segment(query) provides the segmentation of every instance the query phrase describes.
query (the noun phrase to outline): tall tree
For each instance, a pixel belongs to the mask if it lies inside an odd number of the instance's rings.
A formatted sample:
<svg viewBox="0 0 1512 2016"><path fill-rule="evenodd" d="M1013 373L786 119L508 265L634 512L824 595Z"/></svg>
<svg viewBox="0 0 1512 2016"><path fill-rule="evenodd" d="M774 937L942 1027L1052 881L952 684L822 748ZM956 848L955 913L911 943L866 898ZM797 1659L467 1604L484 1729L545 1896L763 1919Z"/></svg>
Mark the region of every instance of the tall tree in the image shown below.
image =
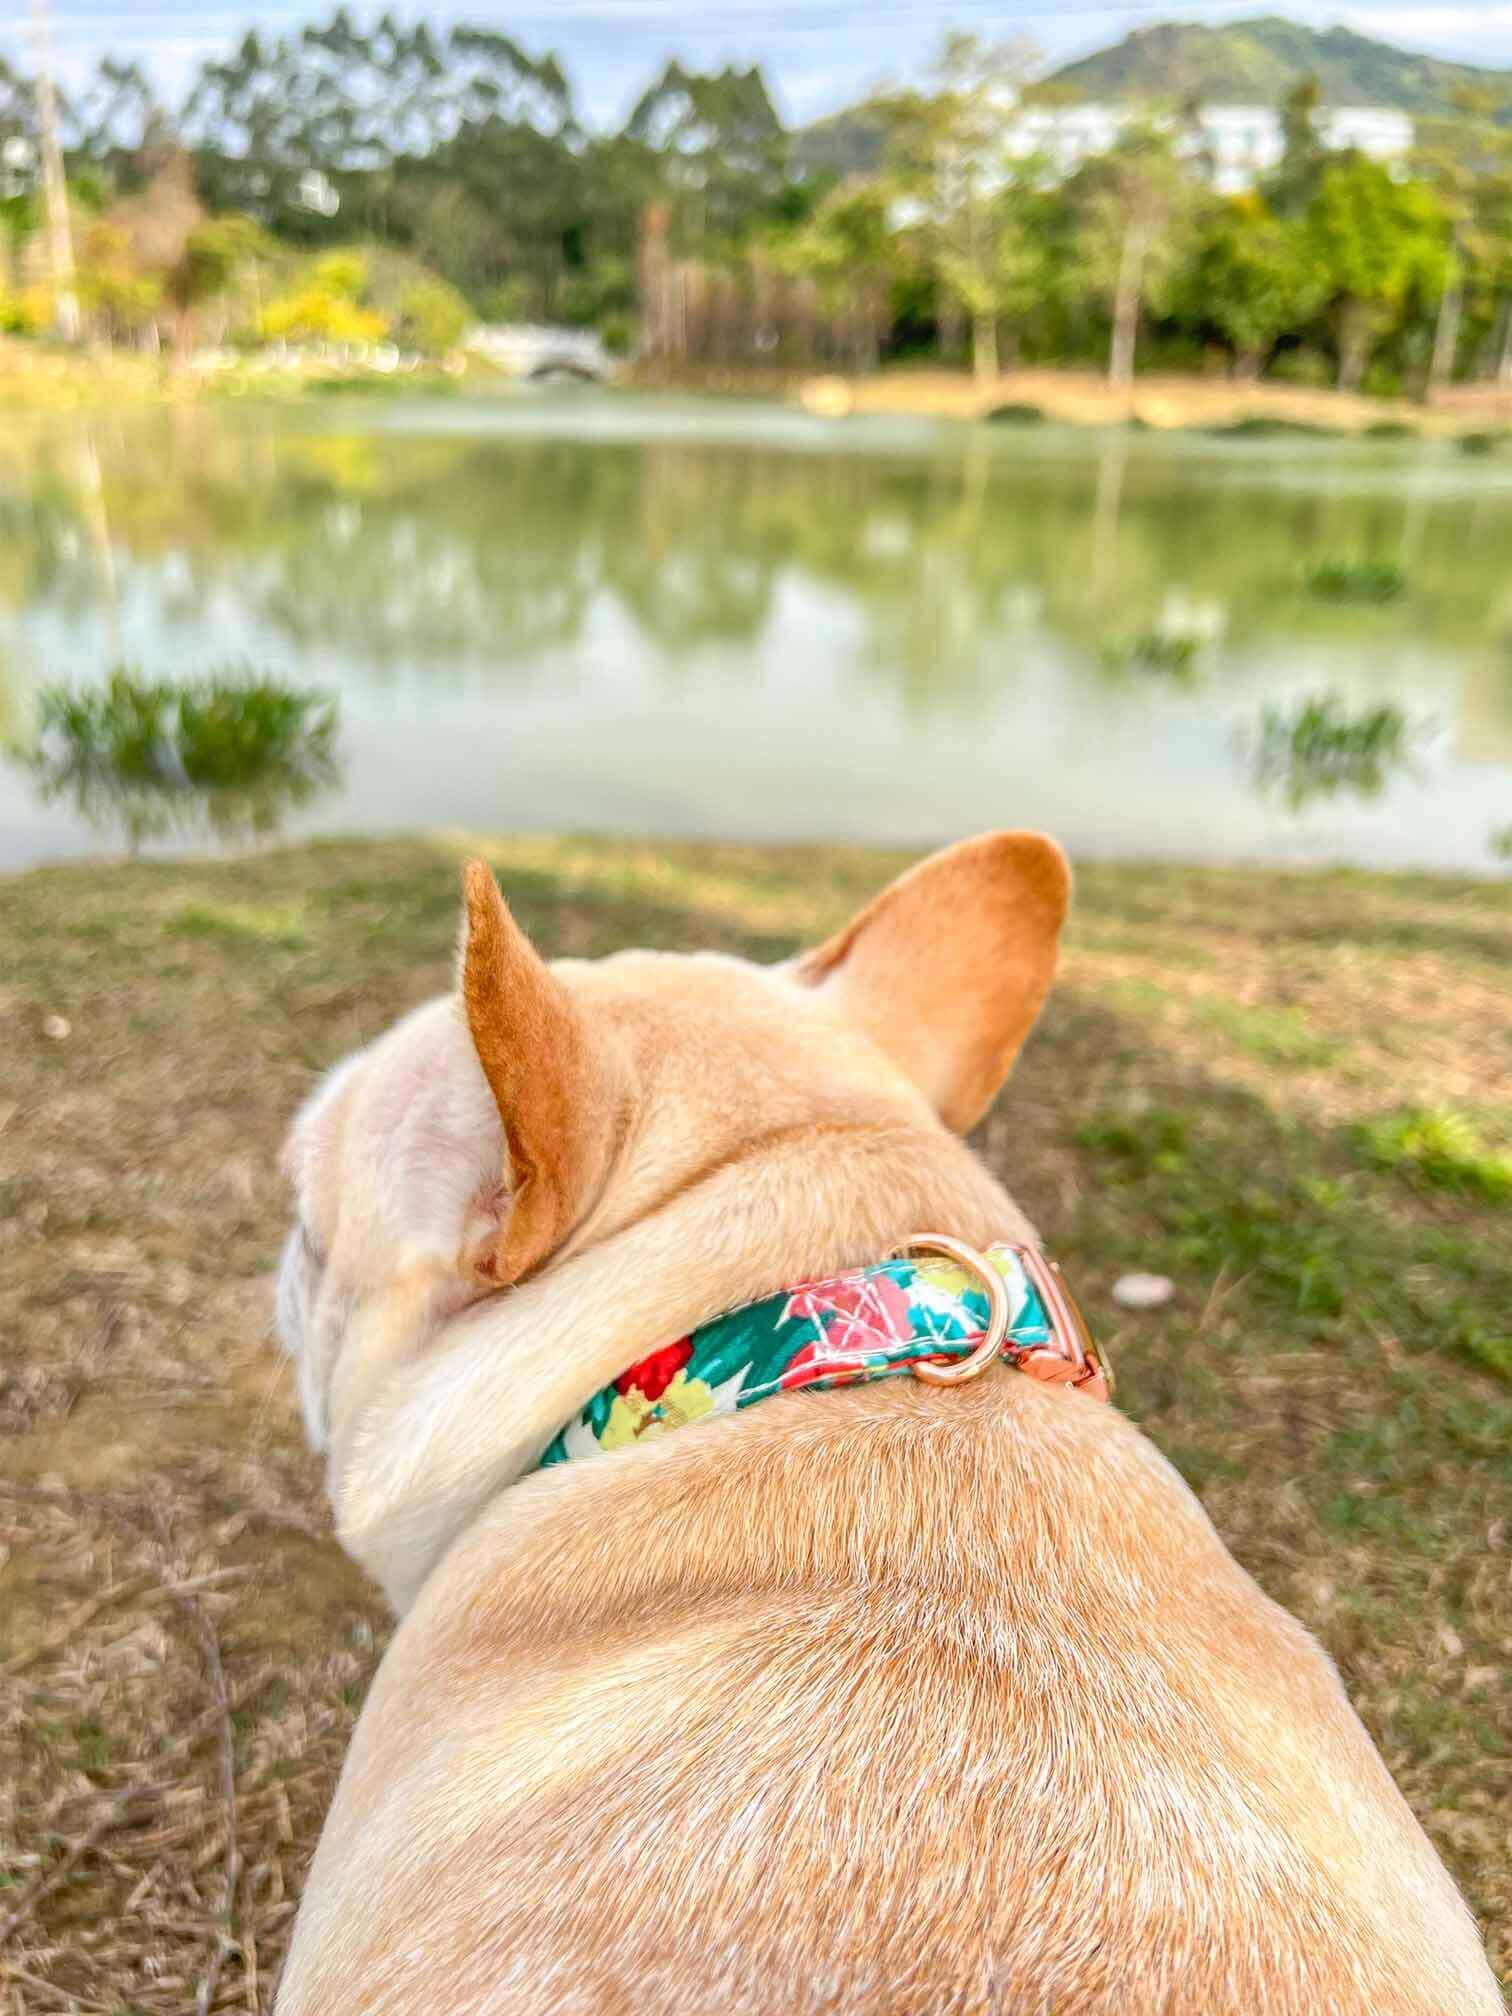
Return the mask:
<svg viewBox="0 0 1512 2016"><path fill-rule="evenodd" d="M1180 145L1181 135L1175 123L1148 115L1130 121L1107 152L1087 164L1074 179L1080 221L1078 252L1091 286L1107 303L1112 324L1108 368L1110 382L1123 387L1132 382L1139 324L1149 297L1171 276L1181 253L1183 234L1192 219L1198 189Z"/></svg>
<svg viewBox="0 0 1512 2016"><path fill-rule="evenodd" d="M1034 194L1045 173L1025 117L1024 88L1036 58L1028 43L991 44L974 35L957 33L947 37L927 89L897 95L885 102L887 173L897 199L897 213L919 241L947 303L965 315L971 329L974 372L980 381L996 377L999 368L998 331L1002 318L1019 313L1043 291L1042 246L1035 229Z"/></svg>
<svg viewBox="0 0 1512 2016"><path fill-rule="evenodd" d="M1339 389L1359 390L1374 345L1415 293L1432 302L1442 293L1447 260L1447 234L1444 213L1433 191L1420 181L1398 181L1386 166L1359 153L1340 154L1326 165L1303 221L1310 254L1331 303L1338 358Z"/></svg>
<svg viewBox="0 0 1512 2016"><path fill-rule="evenodd" d="M1500 122L1501 102L1488 90L1465 87L1456 94L1455 117L1423 125L1414 154L1414 169L1434 190L1446 220L1449 242L1425 394L1431 400L1453 374L1467 288L1479 285L1498 301L1512 273L1512 131ZM1509 314L1509 341L1512 345L1512 318Z"/></svg>
<svg viewBox="0 0 1512 2016"><path fill-rule="evenodd" d="M688 70L674 59L635 104L623 134L660 160L665 198L671 207L671 234L674 250L693 255L722 254L740 245L777 214L786 186L786 138L759 67L704 75Z"/></svg>

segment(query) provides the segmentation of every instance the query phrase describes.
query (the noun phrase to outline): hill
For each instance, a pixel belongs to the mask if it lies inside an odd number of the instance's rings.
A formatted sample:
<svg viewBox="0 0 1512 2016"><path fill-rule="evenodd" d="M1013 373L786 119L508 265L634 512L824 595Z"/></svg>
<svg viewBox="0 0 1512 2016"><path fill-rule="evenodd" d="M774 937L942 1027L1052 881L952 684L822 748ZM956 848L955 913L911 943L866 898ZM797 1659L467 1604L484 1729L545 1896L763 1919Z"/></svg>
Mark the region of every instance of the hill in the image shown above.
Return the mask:
<svg viewBox="0 0 1512 2016"><path fill-rule="evenodd" d="M1268 16L1216 26L1188 22L1162 23L1131 33L1118 44L1060 68L1050 80L1080 99L1111 100L1193 94L1209 101L1276 104L1291 87L1307 77L1317 78L1325 105L1387 105L1421 117L1451 112L1456 89L1467 84L1495 89L1512 104L1512 71L1492 71L1408 51L1338 26L1322 32L1284 18Z"/></svg>

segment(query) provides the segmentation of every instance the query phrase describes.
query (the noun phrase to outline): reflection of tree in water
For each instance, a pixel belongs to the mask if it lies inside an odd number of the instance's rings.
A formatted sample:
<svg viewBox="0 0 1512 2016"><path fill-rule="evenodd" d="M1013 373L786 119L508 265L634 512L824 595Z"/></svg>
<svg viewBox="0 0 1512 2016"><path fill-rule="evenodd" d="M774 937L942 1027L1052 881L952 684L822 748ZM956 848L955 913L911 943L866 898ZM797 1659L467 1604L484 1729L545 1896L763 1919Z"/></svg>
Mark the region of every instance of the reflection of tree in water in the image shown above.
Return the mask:
<svg viewBox="0 0 1512 2016"><path fill-rule="evenodd" d="M35 733L11 755L32 773L44 802L64 801L97 830L121 829L132 852L151 839L210 833L223 840L270 836L288 811L311 800L339 780L333 701L249 675L223 675L196 682L151 681L117 670L102 689L47 688L39 697Z"/></svg>
<svg viewBox="0 0 1512 2016"><path fill-rule="evenodd" d="M606 604L624 613L670 678L710 646L752 647L775 621L778 595L789 585L832 591L858 629L857 666L912 710L986 697L1011 676L1018 653L1009 634L1029 611L1050 642L1077 653L1094 676L1110 626L1132 636L1159 629L1171 593L1222 612L1227 637L1339 641L1361 623L1414 621L1445 642L1482 637L1505 539L1506 504L1412 502L1416 548L1409 599L1391 618L1317 605L1299 587L1299 564L1309 553L1390 549L1410 502L1402 492L1324 491L1299 462L1289 489L1236 451L1172 450L1124 437L1037 446L1001 432L943 431L932 449L895 454L683 441L597 441L515 433L322 432L308 417L175 409L154 418L97 422L99 522L108 525L128 593L131 561L155 563L156 620L194 630L219 594L289 646L351 658L366 669L514 667L520 674L584 637L590 616ZM72 614L98 607L100 569L87 532L90 510L65 451L44 441L28 457L0 451L0 580L24 552L13 601Z"/></svg>
<svg viewBox="0 0 1512 2016"><path fill-rule="evenodd" d="M1329 693L1306 698L1290 707L1264 705L1255 728L1242 734L1237 745L1255 786L1263 795L1276 795L1293 814L1313 803L1348 794L1368 802L1380 796L1394 774L1414 774L1414 757L1432 731L1431 721L1413 721L1396 704L1379 703L1352 713L1341 696Z"/></svg>

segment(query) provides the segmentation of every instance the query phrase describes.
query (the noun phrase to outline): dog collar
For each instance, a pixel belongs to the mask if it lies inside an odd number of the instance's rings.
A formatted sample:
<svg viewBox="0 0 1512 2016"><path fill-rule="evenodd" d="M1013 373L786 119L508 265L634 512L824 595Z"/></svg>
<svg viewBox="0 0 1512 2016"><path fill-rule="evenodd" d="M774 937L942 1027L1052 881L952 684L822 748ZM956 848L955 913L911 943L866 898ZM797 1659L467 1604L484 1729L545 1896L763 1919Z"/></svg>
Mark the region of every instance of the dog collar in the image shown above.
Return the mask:
<svg viewBox="0 0 1512 2016"><path fill-rule="evenodd" d="M807 1387L825 1389L907 1373L936 1385L956 1385L973 1378L998 1358L1042 1382L1070 1385L1098 1399L1109 1399L1112 1383L1057 1266L1032 1244L994 1244L983 1253L942 1235L920 1235L888 1259L767 1297L720 1316L634 1365L596 1394L547 1447L540 1468L637 1443L706 1417L741 1410L774 1395Z"/></svg>

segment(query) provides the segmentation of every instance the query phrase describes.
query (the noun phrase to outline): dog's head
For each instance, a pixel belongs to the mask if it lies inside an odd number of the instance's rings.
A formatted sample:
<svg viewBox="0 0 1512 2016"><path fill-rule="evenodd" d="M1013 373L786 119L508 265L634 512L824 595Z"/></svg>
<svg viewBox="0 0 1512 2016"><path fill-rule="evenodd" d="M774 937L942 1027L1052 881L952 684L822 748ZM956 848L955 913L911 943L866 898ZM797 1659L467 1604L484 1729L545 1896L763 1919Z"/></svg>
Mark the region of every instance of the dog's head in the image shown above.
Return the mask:
<svg viewBox="0 0 1512 2016"><path fill-rule="evenodd" d="M1038 1012L1052 977L1070 881L1062 853L1041 835L1002 832L946 849L897 880L830 941L770 969L728 956L625 952L603 960L544 963L512 919L486 866L467 866L459 994L423 1006L330 1073L295 1121L285 1159L298 1206L278 1280L279 1330L297 1362L307 1426L318 1447L342 1405L342 1369L350 1357L380 1369L483 1298L599 1244L778 1138L826 1127L897 1123L968 1130L993 1098Z"/></svg>

